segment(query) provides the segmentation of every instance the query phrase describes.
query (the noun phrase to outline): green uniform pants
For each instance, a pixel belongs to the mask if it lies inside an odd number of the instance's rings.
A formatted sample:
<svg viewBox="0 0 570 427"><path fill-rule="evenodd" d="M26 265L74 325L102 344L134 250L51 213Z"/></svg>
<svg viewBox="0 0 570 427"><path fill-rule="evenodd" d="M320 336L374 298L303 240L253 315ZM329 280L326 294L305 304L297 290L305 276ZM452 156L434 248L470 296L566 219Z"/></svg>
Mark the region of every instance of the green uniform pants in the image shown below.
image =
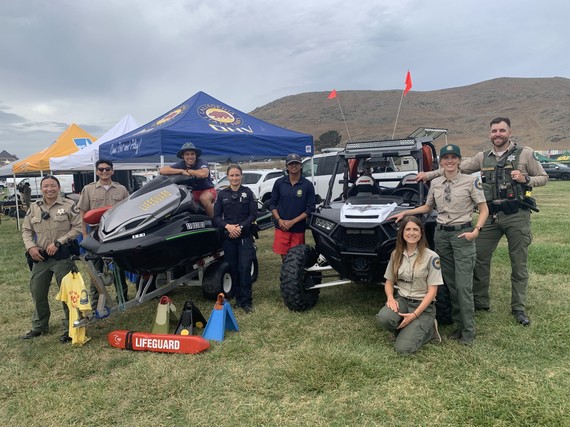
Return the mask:
<svg viewBox="0 0 570 427"><path fill-rule="evenodd" d="M436 228L434 239L435 249L440 257L443 280L449 291L452 310L452 318L457 327L461 332L462 337L475 338L473 292L473 274L476 258L475 241L469 241L463 237L458 239L458 235L473 229L466 229L455 231L447 231Z"/></svg>
<svg viewBox="0 0 570 427"><path fill-rule="evenodd" d="M54 273L58 287L59 287L63 278L71 271L74 266L74 262L70 259L60 260L56 260L53 258L49 258L42 262L34 263L31 271L30 288L34 304L34 311L32 317L32 330L47 333L49 329L50 310L48 297L49 289ZM63 327L66 332L68 329L69 310L66 303L62 303L64 312Z"/></svg>
<svg viewBox="0 0 570 427"><path fill-rule="evenodd" d="M528 248L532 240L530 217L530 211L520 209L517 213L509 215L498 213L494 223L490 216L476 240L477 259L474 274L473 290L475 307L485 309L490 308L489 286L492 255L503 235L507 237L509 254L511 263L511 311L525 311L525 302L529 276L527 267L528 253Z"/></svg>
<svg viewBox="0 0 570 427"><path fill-rule="evenodd" d="M401 354L410 354L416 352L427 342L432 338L436 313L435 304L431 303L418 317L401 330L396 329L402 321L402 317L385 305L376 316L377 321L379 326L397 335L395 345L396 351ZM401 313L411 313L420 305L421 301L414 301L401 297L396 298Z"/></svg>

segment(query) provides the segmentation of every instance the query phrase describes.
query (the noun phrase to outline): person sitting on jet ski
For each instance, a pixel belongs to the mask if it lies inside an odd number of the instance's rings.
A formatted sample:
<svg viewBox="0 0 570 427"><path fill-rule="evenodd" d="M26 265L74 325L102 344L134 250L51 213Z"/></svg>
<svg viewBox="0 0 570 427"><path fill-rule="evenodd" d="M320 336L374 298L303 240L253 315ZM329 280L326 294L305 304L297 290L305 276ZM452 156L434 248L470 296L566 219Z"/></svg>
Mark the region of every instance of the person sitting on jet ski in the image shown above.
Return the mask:
<svg viewBox="0 0 570 427"><path fill-rule="evenodd" d="M201 203L209 217L214 217L214 204L217 194L210 176L210 172L208 163L200 158L202 151L196 147L192 142L185 142L177 153L177 157L183 160L168 166L162 167L158 172L162 175L186 175L192 178L191 184L194 201Z"/></svg>

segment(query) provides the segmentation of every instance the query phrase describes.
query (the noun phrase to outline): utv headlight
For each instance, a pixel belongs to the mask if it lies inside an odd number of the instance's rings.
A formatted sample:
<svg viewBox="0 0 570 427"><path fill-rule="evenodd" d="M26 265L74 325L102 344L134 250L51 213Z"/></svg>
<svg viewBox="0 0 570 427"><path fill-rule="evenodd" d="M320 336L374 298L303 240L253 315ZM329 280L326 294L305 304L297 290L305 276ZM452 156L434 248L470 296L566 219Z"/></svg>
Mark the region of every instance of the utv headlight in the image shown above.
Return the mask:
<svg viewBox="0 0 570 427"><path fill-rule="evenodd" d="M331 221L329 221L319 217L316 217L314 223L315 227L316 227L326 232L331 232L335 225L335 223Z"/></svg>

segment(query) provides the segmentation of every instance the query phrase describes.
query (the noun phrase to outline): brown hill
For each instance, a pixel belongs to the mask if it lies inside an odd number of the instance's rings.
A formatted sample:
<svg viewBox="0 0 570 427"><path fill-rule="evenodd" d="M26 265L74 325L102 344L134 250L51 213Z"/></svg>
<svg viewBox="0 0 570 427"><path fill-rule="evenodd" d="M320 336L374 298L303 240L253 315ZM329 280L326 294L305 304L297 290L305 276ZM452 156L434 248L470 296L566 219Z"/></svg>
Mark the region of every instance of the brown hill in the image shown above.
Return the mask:
<svg viewBox="0 0 570 427"><path fill-rule="evenodd" d="M462 87L423 92L410 91L403 100L395 134L396 137L405 137L419 127L448 128L448 142L460 145L468 156L488 147L488 124L491 119L498 116L507 116L512 120L513 140L537 150L560 149L565 150L570 149L570 79L556 77L552 78L500 78ZM345 143L348 139L337 99L327 99L329 92L312 92L284 97L254 110L251 115L289 129L311 134L316 139L326 131L335 130L342 134ZM352 140L363 140L377 138L388 138L392 135L402 91L337 91ZM438 148L444 142L437 140Z"/></svg>

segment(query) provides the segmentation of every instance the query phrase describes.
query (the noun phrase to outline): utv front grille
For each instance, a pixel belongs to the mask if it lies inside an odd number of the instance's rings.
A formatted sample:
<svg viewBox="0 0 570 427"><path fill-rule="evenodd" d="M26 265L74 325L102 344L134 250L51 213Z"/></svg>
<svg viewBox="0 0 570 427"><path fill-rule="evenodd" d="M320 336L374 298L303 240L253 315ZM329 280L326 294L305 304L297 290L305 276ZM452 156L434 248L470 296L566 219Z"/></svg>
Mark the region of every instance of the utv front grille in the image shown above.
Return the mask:
<svg viewBox="0 0 570 427"><path fill-rule="evenodd" d="M344 229L343 232L342 239L343 245L346 251L353 251L370 252L375 251L379 241L377 229Z"/></svg>

